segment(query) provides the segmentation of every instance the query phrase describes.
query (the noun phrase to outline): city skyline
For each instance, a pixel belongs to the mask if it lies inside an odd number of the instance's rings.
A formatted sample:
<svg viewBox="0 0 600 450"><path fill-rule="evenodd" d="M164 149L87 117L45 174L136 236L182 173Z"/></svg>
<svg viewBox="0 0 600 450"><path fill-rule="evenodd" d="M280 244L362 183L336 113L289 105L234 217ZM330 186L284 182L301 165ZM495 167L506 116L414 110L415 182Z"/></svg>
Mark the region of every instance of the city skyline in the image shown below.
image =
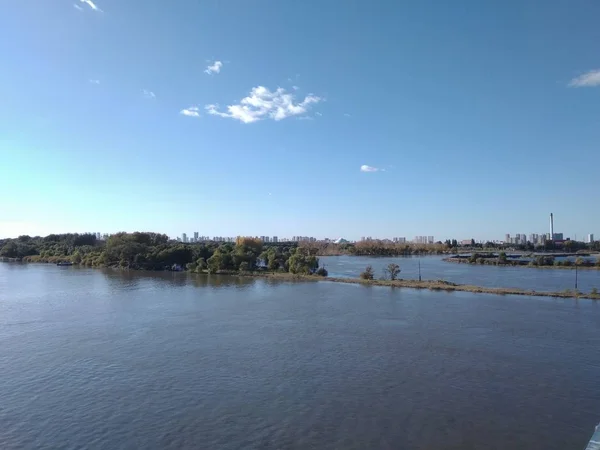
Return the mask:
<svg viewBox="0 0 600 450"><path fill-rule="evenodd" d="M152 8L141 8L138 3L94 0L95 7L66 0L31 2L7 0L0 16L0 154L2 158L0 236L37 235L92 229L116 231L155 230L175 237L183 230L201 229L204 235L335 236L356 240L363 236L435 236L437 240L471 238L476 240L499 239L507 232L546 231L548 210L556 213L558 230L571 237L599 233L600 212L589 199L598 191L600 60L597 50L599 4L591 1L576 8L565 2L551 2L540 9L535 2L474 2L465 9L437 1L357 3L351 7L340 1L277 2L268 6L235 0L231 9L218 2L179 1L176 8L160 1ZM257 23L270 23L270 32L263 32ZM571 162L578 170L558 170Z"/></svg>
<svg viewBox="0 0 600 450"><path fill-rule="evenodd" d="M474 238L460 239L456 238L436 239L432 236L415 236L412 240L405 237L381 237L363 236L358 239L347 239L343 237L334 237L296 236L288 237L240 234L234 236L208 235L202 235L196 230L191 237L185 232L175 236L169 236L169 239L184 243L215 242L225 242L234 243L238 237L251 237L259 239L266 243L305 242L357 242L380 241L398 244L433 244L450 240L455 240L462 245L467 245L473 241L480 243L488 242L521 245L530 243L536 245L542 245L551 240L550 233L531 233L527 235L519 232L514 235L506 233L503 240L495 239L475 240ZM568 237L561 233L554 233L554 241L561 242L565 240L576 240L580 242L589 243L595 242L594 233L589 233L580 239ZM82 232L95 235L97 239L107 240L113 233L89 232Z"/></svg>

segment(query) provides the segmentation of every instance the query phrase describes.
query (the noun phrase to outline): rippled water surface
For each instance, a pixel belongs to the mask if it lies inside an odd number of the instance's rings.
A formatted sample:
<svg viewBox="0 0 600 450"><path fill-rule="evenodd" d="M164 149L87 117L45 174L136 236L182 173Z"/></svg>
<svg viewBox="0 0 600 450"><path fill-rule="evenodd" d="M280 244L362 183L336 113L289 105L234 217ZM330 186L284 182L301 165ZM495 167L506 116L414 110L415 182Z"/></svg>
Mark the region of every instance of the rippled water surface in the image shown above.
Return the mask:
<svg viewBox="0 0 600 450"><path fill-rule="evenodd" d="M328 283L283 283L261 280L193 276L184 274L108 272L43 265L0 264L0 449L309 449L583 449L600 417L600 302L390 289Z"/></svg>
<svg viewBox="0 0 600 450"><path fill-rule="evenodd" d="M385 267L392 262L399 264L402 271L399 277L407 279L418 279L418 268L420 262L422 279L427 280L436 280L441 279L461 284L469 284L487 287L498 287L528 289L542 291L563 291L567 289L575 290L576 274L574 269L561 269L518 267L502 267L486 265L475 265L443 262L441 256L413 257L372 257L330 256L319 258L320 262L326 266L330 276L339 277L358 277L368 264L373 266L377 278L381 276ZM577 288L583 292L589 292L594 288L600 289L600 270L581 269L577 271Z"/></svg>

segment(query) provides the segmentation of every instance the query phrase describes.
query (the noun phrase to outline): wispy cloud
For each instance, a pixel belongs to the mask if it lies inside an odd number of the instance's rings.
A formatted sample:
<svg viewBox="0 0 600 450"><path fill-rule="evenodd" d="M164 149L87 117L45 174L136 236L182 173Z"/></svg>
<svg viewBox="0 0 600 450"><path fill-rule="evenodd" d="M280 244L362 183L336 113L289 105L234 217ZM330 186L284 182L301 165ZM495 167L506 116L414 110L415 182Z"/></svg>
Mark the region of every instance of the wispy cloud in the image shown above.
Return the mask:
<svg viewBox="0 0 600 450"><path fill-rule="evenodd" d="M81 11L83 11L83 9L80 5L76 4L73 4L73 7L78 10Z"/></svg>
<svg viewBox="0 0 600 450"><path fill-rule="evenodd" d="M252 89L249 96L244 98L237 104L227 106L227 112L220 112L218 105L211 104L206 105L205 109L209 114L221 117L239 120L244 123L250 123L265 119L271 119L278 121L290 117L305 114L309 111L310 105L322 101L320 97L310 94L301 101L296 103L294 95L281 88L271 91L264 86L259 86Z"/></svg>
<svg viewBox="0 0 600 450"><path fill-rule="evenodd" d="M321 117L322 115L322 113L320 112L316 112L315 115Z"/></svg>
<svg viewBox="0 0 600 450"><path fill-rule="evenodd" d="M384 169L380 169L372 166L367 165L363 165L360 167L360 171L363 172L370 173L375 172L384 171Z"/></svg>
<svg viewBox="0 0 600 450"><path fill-rule="evenodd" d="M223 65L224 64L220 61L214 61L214 63L213 64L208 66L204 72L209 75L214 74L219 74Z"/></svg>
<svg viewBox="0 0 600 450"><path fill-rule="evenodd" d="M351 117L351 114L347 113L342 114L345 116L343 117Z"/></svg>
<svg viewBox="0 0 600 450"><path fill-rule="evenodd" d="M292 89L296 91L299 90L299 87L295 85L291 87L293 88Z"/></svg>
<svg viewBox="0 0 600 450"><path fill-rule="evenodd" d="M191 107L181 110L180 113L181 114L185 116L189 117L200 118L199 109L197 106L191 106Z"/></svg>
<svg viewBox="0 0 600 450"><path fill-rule="evenodd" d="M591 87L600 86L600 69L596 70L593 70L572 79L569 84L570 87Z"/></svg>
<svg viewBox="0 0 600 450"><path fill-rule="evenodd" d="M154 92L145 89L144 88L143 93L144 98L151 99L157 98Z"/></svg>
<svg viewBox="0 0 600 450"><path fill-rule="evenodd" d="M80 0L81 3L85 3L86 4L93 10L99 12L104 12L91 0Z"/></svg>
<svg viewBox="0 0 600 450"><path fill-rule="evenodd" d="M96 79L89 79L89 83L93 84L98 85L100 84L100 80Z"/></svg>

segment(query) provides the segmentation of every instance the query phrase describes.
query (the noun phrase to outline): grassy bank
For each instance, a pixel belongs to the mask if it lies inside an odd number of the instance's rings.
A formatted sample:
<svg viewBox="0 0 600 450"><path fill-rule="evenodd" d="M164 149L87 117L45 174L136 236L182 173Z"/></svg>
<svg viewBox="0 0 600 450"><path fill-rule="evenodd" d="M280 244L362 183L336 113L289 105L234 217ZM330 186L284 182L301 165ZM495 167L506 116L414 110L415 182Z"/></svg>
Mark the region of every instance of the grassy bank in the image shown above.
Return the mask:
<svg viewBox="0 0 600 450"><path fill-rule="evenodd" d="M551 292L530 290L526 290L515 288L493 288L471 285L465 285L457 284L441 280L426 280L424 281L400 279L396 280L366 280L358 278L349 278L321 277L313 275L297 275L288 273L272 272L250 272L236 275L247 276L261 278L267 278L285 280L308 281L325 281L337 283L354 284L358 284L368 286L378 286L398 288L421 289L425 289L435 291L454 291L500 295L516 295L546 297L563 298L583 298L587 299L600 300L600 294L595 290L589 293L584 293L572 290L567 290L559 292Z"/></svg>
<svg viewBox="0 0 600 450"><path fill-rule="evenodd" d="M374 286L383 286L400 288L423 289L438 291L455 291L477 293L501 295L517 295L546 297L565 298L585 298L589 299L600 300L600 294L596 291L589 293L583 293L572 290L567 290L560 292L551 292L530 290L526 290L515 288L491 288L479 286L457 284L441 280L422 281L412 280L376 280L350 279L326 277L325 280L335 282L367 285Z"/></svg>

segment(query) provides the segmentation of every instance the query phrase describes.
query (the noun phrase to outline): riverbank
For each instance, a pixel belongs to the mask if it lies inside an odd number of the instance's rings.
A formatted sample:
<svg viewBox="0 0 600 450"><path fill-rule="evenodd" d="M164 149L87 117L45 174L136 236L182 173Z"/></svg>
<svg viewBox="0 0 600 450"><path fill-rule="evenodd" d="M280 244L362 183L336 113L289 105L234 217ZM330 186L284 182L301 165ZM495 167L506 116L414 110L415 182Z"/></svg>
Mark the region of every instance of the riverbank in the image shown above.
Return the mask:
<svg viewBox="0 0 600 450"><path fill-rule="evenodd" d="M422 280L424 281L402 279L392 280L367 280L356 278L322 277L314 275L301 275L286 273L248 272L250 273L239 273L238 276L247 276L257 278L264 278L299 281L324 281L337 283L354 284L358 284L368 286L376 286L397 288L422 289L437 291L455 291L486 294L505 295L515 295L560 298L580 298L596 300L600 300L600 293L595 290L589 293L584 293L573 290L567 290L560 292L550 292L530 290L526 290L515 288L493 288L471 285L463 285L449 282L442 280Z"/></svg>

